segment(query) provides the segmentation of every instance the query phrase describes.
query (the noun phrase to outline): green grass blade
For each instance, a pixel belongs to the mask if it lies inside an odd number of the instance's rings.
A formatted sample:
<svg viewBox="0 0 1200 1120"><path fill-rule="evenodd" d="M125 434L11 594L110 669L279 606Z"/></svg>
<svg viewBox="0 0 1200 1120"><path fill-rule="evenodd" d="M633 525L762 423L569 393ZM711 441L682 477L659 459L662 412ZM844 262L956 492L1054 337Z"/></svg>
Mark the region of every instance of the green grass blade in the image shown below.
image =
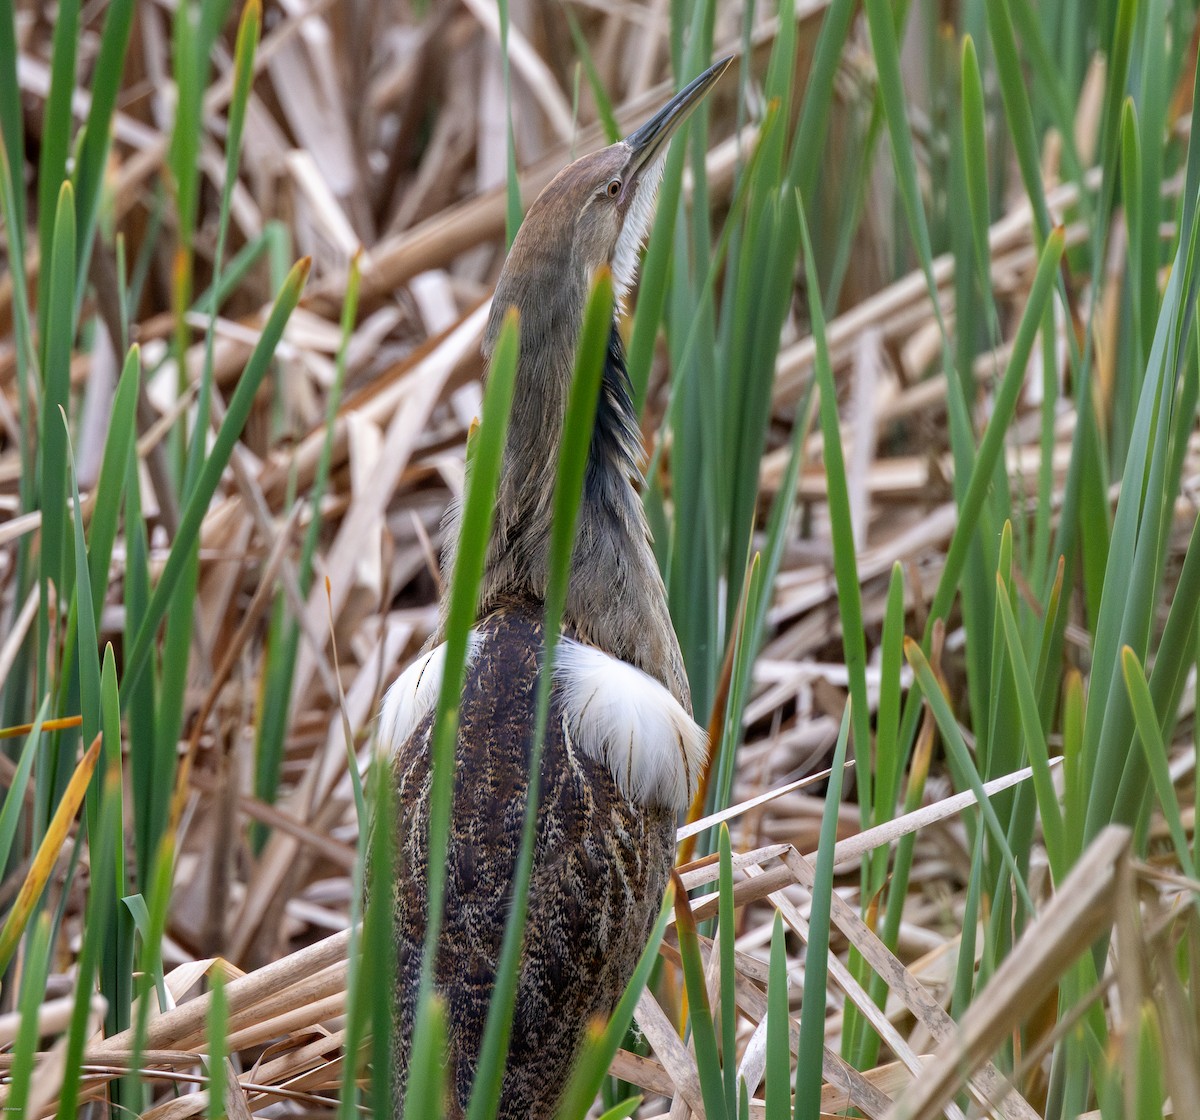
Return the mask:
<svg viewBox="0 0 1200 1120"><path fill-rule="evenodd" d="M128 1028L133 992L133 924L131 915L125 907L116 907L110 914L110 923L102 949L100 990L107 1003L106 1031L110 1036ZM105 774L122 774L122 752L120 706L115 658L110 642L105 648L101 678L101 694L103 737L102 762ZM129 893L124 838L125 820L123 784L118 782L112 791L118 808L111 815L113 861L112 888L114 898L121 898Z"/></svg>
<svg viewBox="0 0 1200 1120"><path fill-rule="evenodd" d="M273 247L281 238L286 239L286 229L278 220L272 219L264 224L262 232L248 241L225 263L215 284L210 284L195 300L191 309L193 313L201 315L211 314L214 306L219 310L232 295L242 286L262 258L271 253Z"/></svg>
<svg viewBox="0 0 1200 1120"><path fill-rule="evenodd" d="M426 1061L420 1067L413 1063L409 1094L406 1103L408 1115L423 1117L440 1117L444 1115L443 1096L446 1068L442 1056L447 1046L448 1026L446 1006L442 998L434 994L424 1010L423 1028L430 1041L425 1053Z"/></svg>
<svg viewBox="0 0 1200 1120"><path fill-rule="evenodd" d="M882 636L881 677L880 692L876 716L876 759L874 820L879 823L891 818L896 808L905 762L899 740L901 681L904 627L904 591L903 572L900 562L893 565L889 581ZM872 854L886 863L886 851Z"/></svg>
<svg viewBox="0 0 1200 1120"><path fill-rule="evenodd" d="M241 141L254 69L254 57L260 30L261 10L258 0L250 0L244 9L239 25L235 47L233 91L230 102L225 150L225 171L219 207L217 239L213 262L214 290L219 290L233 196L238 174ZM183 488L184 497L190 494L202 467L206 452L211 409L217 308L212 302L205 337L204 360L200 375L192 438L188 451ZM189 302L192 279L185 264L184 273L177 276L180 316L176 336L177 361L182 362L185 338L181 310ZM181 630L189 627L181 617L178 625ZM185 637L181 644L191 644Z"/></svg>
<svg viewBox="0 0 1200 1120"><path fill-rule="evenodd" d="M73 190L68 182L62 182L58 195L53 238L49 255L48 298L38 306L45 309L53 328L44 341L44 360L45 391L39 421L39 501L42 512L39 579L42 587L42 610L40 619L42 664L45 660L49 620L48 585L55 584L61 602L69 601L70 587L66 572L67 503L66 434L60 410L69 413L71 344L73 339L75 234Z"/></svg>
<svg viewBox="0 0 1200 1120"><path fill-rule="evenodd" d="M630 980L608 1023L602 1031L591 1031L586 1038L557 1112L557 1120L583 1120L595 1099L605 1075L633 1019L634 1011L658 958L658 950L671 914L674 888L669 886L658 919Z"/></svg>
<svg viewBox="0 0 1200 1120"><path fill-rule="evenodd" d="M852 717L850 700L844 713L831 767L831 773L825 798L814 878L804 976L804 1005L802 1009L797 1057L795 1115L798 1120L815 1120L819 1117L824 1051L831 901L835 849L844 770Z"/></svg>
<svg viewBox="0 0 1200 1120"><path fill-rule="evenodd" d="M370 774L374 816L369 836L370 874L375 887L368 896L362 932L362 955L355 963L355 985L348 1026L348 1067L358 1066L360 1041L367 1036L372 1060L372 1096L379 1112L387 1111L382 1102L389 1101L393 1086L392 1065L394 1058L394 1005L396 986L396 939L392 892L387 886L395 881L397 858L396 852L394 787L386 758L376 754ZM416 1031L428 1039L427 1059L420 1065L414 1063L410 1069L424 1071L424 1078L408 1078L409 1093L426 1094L432 1102L440 1103L445 1061L444 1052L445 1023L437 999L421 1006ZM345 1103L344 1114L353 1115L353 1095ZM438 1115L434 1112L415 1112L411 1115Z"/></svg>
<svg viewBox="0 0 1200 1120"><path fill-rule="evenodd" d="M719 831L719 908L717 945L713 948L720 953L720 1014L721 1052L724 1057L723 1070L726 1110L730 1116L735 1115L737 1106L736 1083L736 1065L733 1059L736 1052L735 923L734 891L731 847L728 826L723 823Z"/></svg>
<svg viewBox="0 0 1200 1120"><path fill-rule="evenodd" d="M110 148L111 128L136 6L135 0L110 0L100 38L100 48L93 67L89 109L79 156L73 174L77 211L77 264L76 305L82 302L96 221L104 183L104 172Z"/></svg>
<svg viewBox="0 0 1200 1120"><path fill-rule="evenodd" d="M1121 650L1123 675L1134 714L1147 768L1183 872L1190 879L1196 880L1196 871L1168 764L1169 755L1162 736L1147 680L1135 651L1126 645Z"/></svg>
<svg viewBox="0 0 1200 1120"><path fill-rule="evenodd" d="M371 963L375 956L365 957L361 950L365 927L360 925L368 899L366 888L368 881L388 883L393 881L395 870L394 844L391 836L379 837L365 806L355 805L360 814L352 881L349 930L346 1020L342 1074L338 1113L339 1120L353 1120L360 1106L358 1084L361 1062L365 1057L363 1040L374 1035L377 1025L378 999L371 996L378 985ZM374 805L374 793L378 789L386 800L391 798L389 766L382 752L373 749L368 783ZM356 800L361 801L364 797L356 758L350 765ZM380 820L391 820L392 807L389 800L379 803ZM388 915L383 933L375 934L381 942L387 935L394 936L393 919ZM385 1001L387 1019L382 1021L386 1032L391 1030L392 1005ZM391 904L386 892L377 893L385 907ZM385 1068L390 1077L392 1060L388 1057ZM442 1052L440 1043L435 1054L440 1059ZM373 876L370 867L382 868ZM377 924L381 917L375 916L370 920ZM391 832L385 825L382 831Z"/></svg>
<svg viewBox="0 0 1200 1120"><path fill-rule="evenodd" d="M977 983L981 983L986 979L976 967L976 948L980 906L985 871L983 859L985 846L977 840L972 853L971 870L964 906L954 985L950 1007L951 1014L957 1021L973 999Z"/></svg>
<svg viewBox="0 0 1200 1120"><path fill-rule="evenodd" d="M788 178L790 183L798 187L806 208L813 208L822 164L821 156L824 150L837 73L842 63L842 52L858 7L856 0L832 0L827 9L818 36L800 117L792 147Z"/></svg>
<svg viewBox="0 0 1200 1120"><path fill-rule="evenodd" d="M88 895L82 941L75 971L75 997L64 1061L64 1078L59 1097L58 1117L62 1120L74 1120L77 1114L80 1077L85 1042L90 1034L89 1025L94 978L101 954L102 942L109 925L111 912L117 896L108 888L116 855L114 843L120 835L121 800L120 795L121 774L118 768L104 775L98 816L90 827L91 871L94 877Z"/></svg>
<svg viewBox="0 0 1200 1120"><path fill-rule="evenodd" d="M609 97L597 70L593 56L575 13L570 7L564 6L562 10L566 18L574 46L581 62L594 98L607 143L612 144L617 142L621 137L620 129Z"/></svg>
<svg viewBox="0 0 1200 1120"><path fill-rule="evenodd" d="M11 260L24 260L25 212L25 191L16 189L11 170L22 167L25 156L24 123L17 72L18 56L15 20L16 12L13 0L0 0L0 129L5 165L0 171L4 179L3 190L12 197L12 214L5 213Z"/></svg>
<svg viewBox="0 0 1200 1120"><path fill-rule="evenodd" d="M1142 224L1142 148L1136 107L1130 97L1123 105L1121 119L1121 159L1122 189L1128 237L1129 273L1135 291L1131 294L1134 364L1136 369L1143 370L1148 347L1147 340L1152 318L1142 291L1145 284L1145 268L1149 265L1153 269L1157 262L1158 232L1156 226L1153 241L1148 244ZM1157 278L1152 270L1153 300L1157 305Z"/></svg>
<svg viewBox="0 0 1200 1120"><path fill-rule="evenodd" d="M886 0L866 0L865 6L884 111L892 146L893 161L905 213L931 297L935 316L944 340L946 332L937 297L937 284L932 271L933 256L927 220L920 196L918 170L909 129L893 12Z"/></svg>
<svg viewBox="0 0 1200 1120"><path fill-rule="evenodd" d="M285 602L280 592L268 638L265 688L256 733L255 795L268 804L274 803L281 769L291 706L293 676L299 647L299 624L285 613ZM313 563L322 526L321 504L326 492L331 467L337 414L341 404L345 380L349 345L356 320L361 279L361 258L357 255L351 260L341 318L339 347L335 362L335 373L326 407L324 435L310 496L310 519L302 545L297 580L301 596L307 596L312 582ZM256 845L260 849L266 838L266 830L256 830Z"/></svg>
<svg viewBox="0 0 1200 1120"><path fill-rule="evenodd" d="M969 35L964 38L962 50L962 112L968 208L977 275L981 290L991 293L990 245L988 234L990 206L987 173L986 115L983 82L973 40Z"/></svg>
<svg viewBox="0 0 1200 1120"><path fill-rule="evenodd" d="M431 740L432 773L429 818L427 917L416 1025L412 1045L412 1068L426 1068L434 1059L432 1025L424 1029L426 1009L432 996L432 971L442 923L446 878L446 857L451 814L459 709L469 633L476 620L479 587L492 527L497 487L511 408L519 348L517 311L507 312L489 367L483 406L483 420L468 451L468 471L462 518L451 577L445 628L446 654ZM416 1119L420 1114L412 1110L414 1086L410 1080L403 1115Z"/></svg>
<svg viewBox="0 0 1200 1120"><path fill-rule="evenodd" d="M1120 143L1120 128L1121 108L1126 92L1132 49L1132 42L1138 4L1137 0L1116 0L1114 19L1108 25L1113 31L1106 59L1104 100L1097 152L1106 171L1103 181L1100 217L1106 215L1117 181L1115 173ZM1097 222L1097 237L1103 236L1107 223Z"/></svg>
<svg viewBox="0 0 1200 1120"><path fill-rule="evenodd" d="M761 554L756 553L746 574L743 595L735 615L740 621L734 636L733 659L729 692L720 744L713 764L716 768L717 780L711 786L705 810L713 813L729 805L736 774L736 752L742 737L744 710L750 694L754 661L761 636L761 628L756 632L755 625L769 599L764 593L763 568Z"/></svg>
<svg viewBox="0 0 1200 1120"><path fill-rule="evenodd" d="M163 975L162 943L165 931L174 870L174 842L171 833L165 833L159 843L148 879L150 887L148 904L140 895L122 899L132 916L141 936L141 948L138 964L138 994L131 1062L131 1070L141 1066L151 1006L151 992L157 993L159 1011L168 1007L166 986ZM126 1092L132 1101L140 1090L136 1075L130 1074Z"/></svg>
<svg viewBox="0 0 1200 1120"><path fill-rule="evenodd" d="M605 268L597 271L580 330L555 478L544 631L545 647L540 668L529 774L539 775L549 708L554 658L566 597L577 523L614 311L614 296L611 273ZM510 906L468 1112L468 1120L485 1120L494 1114L498 1102L512 1024L536 838L539 780L529 781L521 845L509 894Z"/></svg>
<svg viewBox="0 0 1200 1120"><path fill-rule="evenodd" d="M225 977L221 966L216 966L209 973L212 985L206 1027L208 1046L207 1062L208 1082L206 1113L208 1120L222 1120L226 1114L225 1104L226 1090L226 1036L228 1020L228 1005L225 990Z"/></svg>
<svg viewBox="0 0 1200 1120"><path fill-rule="evenodd" d="M1197 613L1200 608L1200 519L1194 526L1180 570L1150 678L1151 689L1159 722L1165 728L1173 727L1190 668L1195 658L1195 642Z"/></svg>
<svg viewBox="0 0 1200 1120"><path fill-rule="evenodd" d="M190 279L198 195L200 140L203 134L202 109L202 93L207 77L207 54L198 40L196 4L183 1L176 7L172 30L172 57L176 91L175 116L167 156L178 219L179 250L184 256L185 283L190 284ZM185 299L179 310L190 301Z"/></svg>
<svg viewBox="0 0 1200 1120"><path fill-rule="evenodd" d="M135 684L145 667L158 625L164 616L176 586L183 574L209 504L251 410L255 396L275 352L288 318L299 300L309 269L309 262L306 258L293 267L280 292L228 405L226 413L186 506L169 556L129 653L125 668L124 688Z"/></svg>
<svg viewBox="0 0 1200 1120"><path fill-rule="evenodd" d="M1007 587L1002 577L997 575L997 601L1010 663L1016 682L1019 713L1026 743L1029 763L1033 769L1033 780L1047 853L1055 883L1061 883L1070 867L1064 839L1062 817L1049 765L1049 751L1042 725L1032 677L1025 657Z"/></svg>
<svg viewBox="0 0 1200 1120"><path fill-rule="evenodd" d="M598 1120L624 1120L635 1113L643 1100L643 1096L634 1096L605 1111Z"/></svg>
<svg viewBox="0 0 1200 1120"><path fill-rule="evenodd" d="M767 1020L767 1043L764 1081L765 1097L765 1120L792 1120L792 1101L790 1067L790 1026L786 951L782 915L775 911L770 948Z"/></svg>
<svg viewBox="0 0 1200 1120"><path fill-rule="evenodd" d="M45 106L37 181L37 202L39 246L39 258L43 265L52 260L59 222L56 212L56 197L61 203L60 189L65 179L73 126L71 101L75 88L76 55L79 38L80 0L64 0L57 9L54 27L51 62L50 87ZM42 353L54 334L66 332L68 321L57 318L58 303L39 299L37 321ZM23 154L14 157L11 164L14 174L23 165ZM72 258L75 249L74 222L74 207L72 203ZM72 263L71 287L74 292L74 268ZM48 329L51 323L55 323L55 331ZM20 97L15 104L19 112Z"/></svg>
<svg viewBox="0 0 1200 1120"><path fill-rule="evenodd" d="M49 710L49 696L41 704L32 728L16 761L16 765L0 811L0 865L9 866L13 856L13 847L31 771L41 745L43 723Z"/></svg>
<svg viewBox="0 0 1200 1120"><path fill-rule="evenodd" d="M973 791L987 827L1005 865L1012 876L1017 891L1028 912L1033 913L1035 909L1005 833L980 779L954 715L920 646L910 638L905 639L905 654L918 679L921 691L932 710L952 764L957 770L956 777L966 782Z"/></svg>
<svg viewBox="0 0 1200 1120"><path fill-rule="evenodd" d="M508 0L498 0L498 9L500 28L500 48L505 106L506 136L506 248L511 247L523 219L519 180L516 163L515 138L512 122L512 88L509 41L510 14Z"/></svg>
<svg viewBox="0 0 1200 1120"><path fill-rule="evenodd" d="M702 1097L706 1114L712 1120L728 1117L716 1037L706 985L704 964L700 953L696 922L681 882L676 882L675 905L676 928L689 1007L689 1017Z"/></svg>
<svg viewBox="0 0 1200 1120"><path fill-rule="evenodd" d="M1177 406L1179 365L1186 355L1183 342L1195 296L1198 227L1194 226L1190 242L1179 245L1152 345L1148 371L1141 388L1129 448L1130 453L1118 496L1101 604L1095 627L1092 664L1092 687L1085 728L1086 766L1092 777L1085 834L1089 839L1113 819L1131 822L1142 801L1144 777L1141 767L1128 768L1134 721L1121 680L1120 647L1128 645L1143 658L1147 651L1160 581L1173 484L1167 481L1172 412Z"/></svg>
<svg viewBox="0 0 1200 1120"><path fill-rule="evenodd" d="M98 626L107 588L111 559L117 535L128 461L134 447L136 432L136 411L140 378L140 349L135 345L128 353L114 396L101 467L96 487L88 538L88 560L95 625Z"/></svg>
<svg viewBox="0 0 1200 1120"><path fill-rule="evenodd" d="M152 868L159 838L167 822L164 788L169 788L170 779L166 770L160 781L156 734L157 712L156 680L154 673L142 673L138 681L122 689L122 701L131 713L128 725L135 864L143 888L146 874ZM126 561L121 591L125 610L124 637L126 651L132 648L133 639L145 618L150 599L149 543L141 506L139 462L135 445L131 445L126 470L125 501L125 529Z"/></svg>
<svg viewBox="0 0 1200 1120"><path fill-rule="evenodd" d="M667 154L658 199L658 217L653 226L642 265L642 276L628 349L627 366L631 383L634 408L640 413L644 407L655 343L670 288L671 258L675 220L682 192L682 178L685 159L684 144L674 142Z"/></svg>
<svg viewBox="0 0 1200 1120"><path fill-rule="evenodd" d="M1041 325L1043 312L1053 292L1064 245L1064 232L1057 228L1048 237L1040 258L1028 301L1020 322L1008 364L997 390L991 418L985 431L965 493L959 505L959 520L947 551L945 564L931 607L926 634L928 639L934 619L945 618L957 590L970 546L977 529L977 520L994 477L1024 381L1025 371L1036 335Z"/></svg>
<svg viewBox="0 0 1200 1120"><path fill-rule="evenodd" d="M813 298L810 302L811 329L816 348L815 379L818 384L824 461L839 610L842 623L843 654L849 678L856 774L860 791L860 809L864 825L869 824L872 801L872 775L871 742L866 674L867 651L849 490L841 444L840 420L837 409L837 395L826 337L821 301ZM801 198L796 196L809 292L819 292L812 244Z"/></svg>
<svg viewBox="0 0 1200 1120"><path fill-rule="evenodd" d="M1039 247L1050 234L1051 222L1046 204L1035 125L1007 1L986 4L991 44L996 56L995 72L998 78L1008 126L1024 186L1033 208Z"/></svg>
<svg viewBox="0 0 1200 1120"><path fill-rule="evenodd" d="M72 616L76 623L78 646L77 660L79 676L84 742L92 742L102 729L101 672L99 656L95 609L93 605L82 511L72 446L65 413L59 413L63 429L73 502L75 598L72 604ZM98 823L101 787L105 779L104 767L98 767L86 800L89 835ZM95 843L97 838L90 835L90 842Z"/></svg>
<svg viewBox="0 0 1200 1120"><path fill-rule="evenodd" d="M10 0L0 0L0 215L3 219L11 284L11 313L13 321L13 353L16 369L16 393L18 400L18 428L17 437L20 474L18 485L21 512L31 512L37 508L37 473L32 402L41 394L25 270L12 264L24 261L26 253L26 197L23 170L25 159L25 138L21 95L18 82L18 55L14 6ZM23 691L27 677L22 670L28 646L15 665L15 673L3 686L3 722L14 721L25 716ZM20 596L28 588L30 546L26 540L18 545L16 561L16 586Z"/></svg>
<svg viewBox="0 0 1200 1120"><path fill-rule="evenodd" d="M28 938L19 999L20 1018L13 1050L13 1061L9 1074L10 1082L5 1105L9 1115L24 1118L38 1050L38 1012L43 1002L46 982L50 965L51 919L49 914L43 913L39 917Z"/></svg>

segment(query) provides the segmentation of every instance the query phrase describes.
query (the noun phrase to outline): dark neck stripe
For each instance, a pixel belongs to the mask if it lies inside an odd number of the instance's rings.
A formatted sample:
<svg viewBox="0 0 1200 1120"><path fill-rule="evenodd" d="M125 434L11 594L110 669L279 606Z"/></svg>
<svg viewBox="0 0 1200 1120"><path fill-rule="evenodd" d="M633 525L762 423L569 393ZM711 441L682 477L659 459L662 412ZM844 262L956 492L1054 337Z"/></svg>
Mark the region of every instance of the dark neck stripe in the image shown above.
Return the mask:
<svg viewBox="0 0 1200 1120"><path fill-rule="evenodd" d="M618 326L614 319L610 332L601 388L591 442L588 469L589 481L600 482L595 473L618 472L622 481L631 482L638 474L637 458L640 434L632 401L632 387L627 368L624 348Z"/></svg>

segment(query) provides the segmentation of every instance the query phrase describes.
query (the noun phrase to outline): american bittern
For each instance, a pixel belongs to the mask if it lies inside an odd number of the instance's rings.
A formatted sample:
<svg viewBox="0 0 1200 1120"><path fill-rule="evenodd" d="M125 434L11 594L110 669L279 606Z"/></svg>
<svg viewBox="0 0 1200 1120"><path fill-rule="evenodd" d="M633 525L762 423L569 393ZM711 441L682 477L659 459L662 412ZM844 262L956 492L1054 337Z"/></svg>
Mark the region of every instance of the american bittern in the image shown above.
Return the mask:
<svg viewBox="0 0 1200 1120"><path fill-rule="evenodd" d="M704 733L691 717L689 688L637 487L641 446L620 333L614 316L587 466L540 773L540 801L527 924L499 1116L508 1120L552 1116L588 1021L610 1013L625 987L657 915L672 861L676 820L695 792L706 750ZM609 265L618 297L632 286L670 137L727 68L728 58L705 72L628 138L568 165L537 198L520 229L499 279L483 347L490 357L508 307L519 309L520 339L513 405L460 712L444 918L433 981L446 1002L449 1028L449 1116L461 1116L470 1095L493 987L525 810L543 629L554 479L574 358L592 275ZM394 894L398 947L397 1045L398 1093L405 1083L425 930L431 730L444 653L440 645L416 661L388 692L381 719L381 741L393 750L399 856ZM457 539L452 518L446 539Z"/></svg>

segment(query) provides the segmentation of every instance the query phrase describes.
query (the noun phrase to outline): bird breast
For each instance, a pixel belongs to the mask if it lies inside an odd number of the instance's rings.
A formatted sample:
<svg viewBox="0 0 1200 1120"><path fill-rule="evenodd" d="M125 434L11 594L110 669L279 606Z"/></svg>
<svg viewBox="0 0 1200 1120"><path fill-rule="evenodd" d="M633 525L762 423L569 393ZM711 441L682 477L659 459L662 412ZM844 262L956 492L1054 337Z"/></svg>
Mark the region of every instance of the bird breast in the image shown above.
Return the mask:
<svg viewBox="0 0 1200 1120"><path fill-rule="evenodd" d="M606 766L623 796L633 803L669 808L679 813L686 810L695 794L707 752L707 735L665 686L641 670L590 645L565 637L558 642L554 670L554 684L569 747ZM381 710L379 743L390 754L399 749L436 706L444 670L446 647L444 642L417 659L387 691ZM468 667L479 654L484 637L472 630L467 652Z"/></svg>

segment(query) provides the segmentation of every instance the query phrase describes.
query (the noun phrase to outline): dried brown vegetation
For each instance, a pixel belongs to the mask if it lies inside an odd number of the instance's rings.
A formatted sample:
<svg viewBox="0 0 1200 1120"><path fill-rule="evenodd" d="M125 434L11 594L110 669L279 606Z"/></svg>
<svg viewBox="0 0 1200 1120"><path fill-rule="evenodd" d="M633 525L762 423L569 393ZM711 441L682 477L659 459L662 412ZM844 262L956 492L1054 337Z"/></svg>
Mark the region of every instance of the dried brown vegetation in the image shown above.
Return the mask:
<svg viewBox="0 0 1200 1120"><path fill-rule="evenodd" d="M464 440L480 405L480 335L504 248L506 152L499 12L493 0L437 3L419 17L404 4L287 1L266 6L226 256L264 244L223 305L214 336L214 416L221 417L291 260L311 256L311 279L276 352L273 369L205 518L179 756L187 759L163 962L171 1010L152 1016L139 1068L157 1087L153 1118L176 1120L205 1113L207 977L220 968L228 979L229 1116L329 1113L342 1080L348 941L357 827L344 727L365 762L381 692L421 647L436 621L441 512L464 489ZM1154 860L1134 859L1125 829L1105 829L1056 886L1037 835L1021 836L1036 914L967 1008L951 1007L977 830L962 823L973 804L935 759L921 808L863 839L852 787L839 815L821 1114L842 1115L848 1102L867 1116L1045 1116L1050 1048L1078 1019L1057 1014L1058 989L1080 956L1115 931L1094 999L1112 1028L1112 1067L1129 1075L1140 1007L1159 1008L1167 1085L1180 1118L1200 1095L1194 977L1180 976L1181 945L1200 961L1193 896L1157 814L1145 814ZM833 224L841 175L864 196L827 342L837 390L873 712L881 689L880 645L894 564L904 574L906 634L921 635L959 517L941 336L921 267L910 262L885 142L872 171L855 181L850 149L870 116L876 73L864 22L854 26L836 75L825 206ZM744 714L729 820L735 854L737 1061L761 1117L769 945L775 913L783 915L795 980L806 944L822 796L797 780L828 766L849 694L820 430L805 433L797 501ZM173 103L170 5L137 4L105 180L106 200L82 312L87 329L71 359L77 473L85 496L98 479L125 337L113 233L146 280L128 317L145 373L137 427L142 503L156 573L180 524L169 425L195 402L208 316L188 313L184 370L172 357L174 237L167 162ZM576 61L567 15L578 21L622 130L639 122L671 92L668 5L590 1L569 6L514 2L509 39L516 160L525 204L572 155L603 143L596 103ZM1047 357L1067 368L1068 334L1094 347L1098 412L1118 412L1120 285L1099 293L1072 270L1070 252L1092 239L1078 187L1047 142L1041 168L1050 216L1065 227L1064 287L1075 313L1036 354L1001 455L1019 521L1047 483L1055 514L1063 503L1078 416L1068 395L1045 431L1039 397ZM23 510L12 257L0 285L0 681L35 622L38 588L17 599L16 548L37 535L41 514ZM705 1116L695 1052L679 1037L679 976L670 966L636 1012L650 1054L619 1053L612 1072L647 1093L641 1116ZM1024 193L1010 188L987 232L1000 341L972 357L978 419L986 419L1037 270L1042 239ZM780 23L759 10L744 40L740 7L717 7L717 53L748 51L751 121L739 121L734 90L715 100L708 129L706 204L724 216L763 116L756 102ZM786 475L790 445L819 357L800 280L778 350L760 478L756 540ZM277 801L255 796L253 748L265 681L265 640L277 586L302 625ZM194 291L212 279L233 61L233 27L217 39L203 111ZM357 253L362 273L313 584L302 596L297 561L319 458L349 267ZM45 1039L28 1115L49 1115L57 1097L84 886L74 878L37 1033ZM860 897L859 865L869 849L915 831L915 854L895 952L872 929L878 900ZM50 82L54 7L33 4L16 15L30 187ZM1193 686L1167 726L1178 731L1169 762L1189 836L1194 828ZM1186 446L1165 567L1172 588L1193 526L1200 450ZM930 661L957 714L965 711L964 619L955 610ZM97 1095L132 1061L132 1033L88 1041L83 1086ZM876 1067L860 1073L838 1056L846 1006L853 1005L884 1041ZM827 4L796 5L795 118ZM83 7L75 111L86 113L103 7ZM98 636L124 655L122 544L118 544ZM652 366L644 428L655 450L669 395L670 363L663 343ZM717 913L715 857L681 865L697 919ZM1092 639L1081 591L1068 602L1064 663L1087 669ZM943 317L954 328L955 263L950 253L931 262ZM916 124L936 101L924 89L925 53L905 53ZM1074 113L1082 136L1101 114L1102 77L1084 81ZM876 1009L851 950L888 982L885 1006ZM1122 274L1128 240L1116 221L1104 270ZM0 1046L16 1039L19 1018L11 986L0 1019ZM913 769L928 765L940 736L927 714ZM1191 89L1180 86L1169 128L1185 133ZM17 860L0 890L7 909L29 868ZM723 991L715 952L707 955L710 999ZM1043 609L1018 570L1013 598ZM32 291L40 272L34 236L24 266ZM1183 180L1166 179L1163 204L1173 210ZM47 896L59 905L66 854ZM670 930L662 954L673 966L679 944Z"/></svg>

